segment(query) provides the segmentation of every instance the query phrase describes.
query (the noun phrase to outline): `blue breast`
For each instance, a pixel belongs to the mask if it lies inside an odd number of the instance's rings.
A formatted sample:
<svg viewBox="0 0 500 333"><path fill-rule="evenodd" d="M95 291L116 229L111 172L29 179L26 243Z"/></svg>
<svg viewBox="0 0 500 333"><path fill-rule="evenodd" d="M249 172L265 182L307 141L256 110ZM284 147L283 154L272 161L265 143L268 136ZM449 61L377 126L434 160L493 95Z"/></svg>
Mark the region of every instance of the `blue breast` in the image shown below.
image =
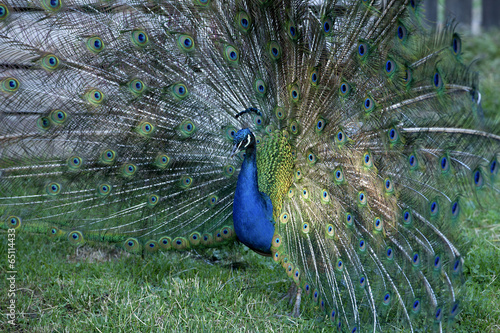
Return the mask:
<svg viewBox="0 0 500 333"><path fill-rule="evenodd" d="M255 149L247 149L245 158L240 171L236 188L233 207L233 219L235 231L240 241L252 249L264 253L270 253L271 244L274 233L273 206L269 197L258 190L258 179Z"/></svg>

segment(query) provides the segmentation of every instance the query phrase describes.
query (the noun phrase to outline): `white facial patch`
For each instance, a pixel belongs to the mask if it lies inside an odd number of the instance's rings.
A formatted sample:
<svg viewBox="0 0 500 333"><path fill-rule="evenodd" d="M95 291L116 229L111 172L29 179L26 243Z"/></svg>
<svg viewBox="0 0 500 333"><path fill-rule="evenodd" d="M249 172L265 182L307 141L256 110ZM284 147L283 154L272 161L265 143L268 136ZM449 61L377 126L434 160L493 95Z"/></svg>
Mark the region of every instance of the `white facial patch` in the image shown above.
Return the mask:
<svg viewBox="0 0 500 333"><path fill-rule="evenodd" d="M248 144L247 142L246 145L243 147L245 148L250 144L251 140L251 138L249 134L247 137Z"/></svg>

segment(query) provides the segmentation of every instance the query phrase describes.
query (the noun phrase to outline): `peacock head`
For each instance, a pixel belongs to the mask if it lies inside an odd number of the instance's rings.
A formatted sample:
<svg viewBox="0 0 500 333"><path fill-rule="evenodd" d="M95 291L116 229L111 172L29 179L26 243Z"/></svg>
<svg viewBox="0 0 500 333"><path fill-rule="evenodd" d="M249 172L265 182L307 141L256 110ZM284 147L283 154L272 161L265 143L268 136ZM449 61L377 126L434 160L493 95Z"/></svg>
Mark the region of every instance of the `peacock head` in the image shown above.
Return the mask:
<svg viewBox="0 0 500 333"><path fill-rule="evenodd" d="M231 153L231 157L232 157L240 151L245 150L249 148L255 148L255 144L256 142L255 137L251 131L247 128L239 130L236 134L233 141L234 145Z"/></svg>

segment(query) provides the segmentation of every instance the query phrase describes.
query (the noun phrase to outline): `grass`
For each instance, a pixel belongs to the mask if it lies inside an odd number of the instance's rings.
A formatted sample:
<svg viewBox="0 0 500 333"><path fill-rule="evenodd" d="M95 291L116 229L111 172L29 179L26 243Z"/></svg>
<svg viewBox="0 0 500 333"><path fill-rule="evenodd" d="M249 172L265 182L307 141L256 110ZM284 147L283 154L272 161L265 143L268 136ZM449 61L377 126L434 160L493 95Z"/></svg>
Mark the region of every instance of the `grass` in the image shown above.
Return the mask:
<svg viewBox="0 0 500 333"><path fill-rule="evenodd" d="M65 241L53 241L46 236L20 232L16 237L16 278L17 326L8 325L4 316L0 322L0 330L6 332L155 332L159 331L188 332L200 331L265 332L311 331L318 332L333 330L328 321L324 321L317 306L305 299L300 318L290 317L291 307L283 297L291 283L281 268L269 259L258 256L240 244L223 251L209 250L203 253L189 252L168 252L142 257L129 254L109 245L74 247ZM464 240L471 243L471 248L465 259L465 300L455 328L455 332L497 332L500 328L500 304L498 297L500 286L500 227L496 222L500 217L500 211L479 211L465 221ZM4 311L7 298L6 292L1 292L0 300ZM1 291L7 290L6 279L2 277L0 284ZM6 254L6 242L2 241L0 251ZM1 238L7 239L4 231Z"/></svg>
<svg viewBox="0 0 500 333"><path fill-rule="evenodd" d="M63 241L53 241L44 235L16 233L16 326L8 325L6 316L0 317L0 332L146 332L169 331L175 332L222 331L282 332L297 331L319 332L332 330L328 322L323 320L318 309L310 301L304 300L300 319L290 317L291 307L283 297L291 283L281 268L270 259L257 256L240 244L223 251L209 250L202 253L192 252L179 253L175 252L161 253L144 257L130 255L106 244L76 248ZM500 207L495 207L491 210L471 210L463 226L463 239L471 248L465 257L465 291L462 309L453 330L457 332L498 332L500 328ZM486 118L500 124L500 104L496 83L500 82L500 34L492 32L479 37L464 38L465 59L470 61L473 54L480 52L476 67L481 73L481 89ZM0 252L2 256L0 287L0 304L2 313L6 313L7 297L6 265L4 255L7 251L6 232L1 230Z"/></svg>

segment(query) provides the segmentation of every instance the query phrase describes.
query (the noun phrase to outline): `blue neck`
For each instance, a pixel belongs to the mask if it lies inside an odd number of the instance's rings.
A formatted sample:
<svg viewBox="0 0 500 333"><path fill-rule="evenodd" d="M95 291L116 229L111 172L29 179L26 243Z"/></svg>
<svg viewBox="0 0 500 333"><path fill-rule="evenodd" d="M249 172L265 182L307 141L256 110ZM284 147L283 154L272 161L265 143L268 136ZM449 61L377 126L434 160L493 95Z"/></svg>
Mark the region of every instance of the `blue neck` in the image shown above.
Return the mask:
<svg viewBox="0 0 500 333"><path fill-rule="evenodd" d="M249 146L246 151L246 155L239 174L233 205L233 218L235 230L239 240L244 244L254 250L269 255L274 231L273 210L271 201L269 197L258 190L258 176L256 158L256 150L254 146Z"/></svg>

